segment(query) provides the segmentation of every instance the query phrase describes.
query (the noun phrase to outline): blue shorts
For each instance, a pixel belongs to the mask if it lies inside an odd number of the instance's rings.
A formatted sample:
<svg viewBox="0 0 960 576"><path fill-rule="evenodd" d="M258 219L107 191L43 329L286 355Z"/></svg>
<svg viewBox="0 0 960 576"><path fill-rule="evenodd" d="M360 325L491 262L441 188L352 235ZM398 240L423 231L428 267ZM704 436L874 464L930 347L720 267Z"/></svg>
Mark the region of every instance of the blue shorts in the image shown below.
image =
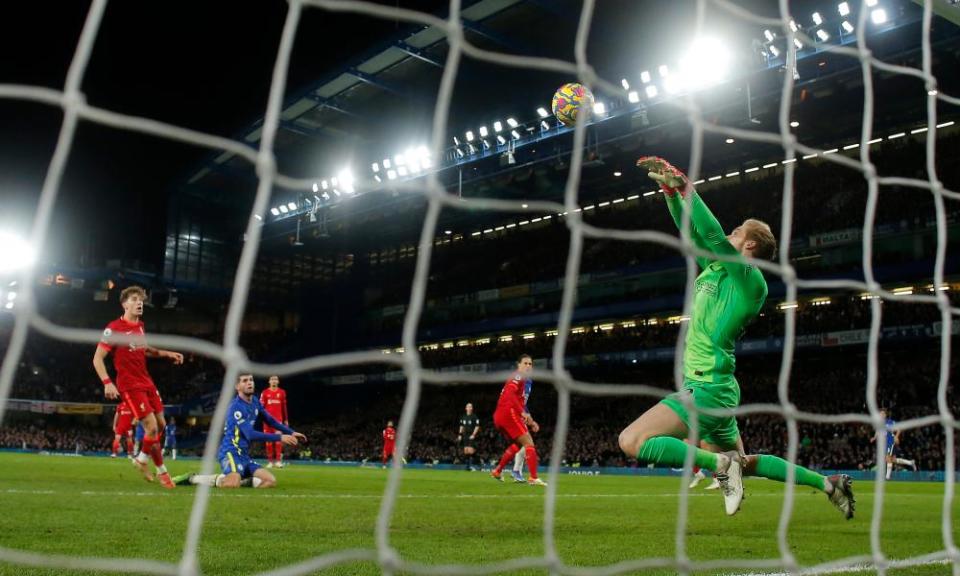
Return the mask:
<svg viewBox="0 0 960 576"><path fill-rule="evenodd" d="M167 436L165 439L165 448L169 448L171 449L176 448L176 439L175 437Z"/></svg>
<svg viewBox="0 0 960 576"><path fill-rule="evenodd" d="M886 445L886 455L889 456L895 456L897 451L897 445L893 443Z"/></svg>
<svg viewBox="0 0 960 576"><path fill-rule="evenodd" d="M240 455L234 450L229 450L220 455L220 462L223 475L224 474L238 473L243 478L248 478L253 476L255 472L262 467L246 455Z"/></svg>

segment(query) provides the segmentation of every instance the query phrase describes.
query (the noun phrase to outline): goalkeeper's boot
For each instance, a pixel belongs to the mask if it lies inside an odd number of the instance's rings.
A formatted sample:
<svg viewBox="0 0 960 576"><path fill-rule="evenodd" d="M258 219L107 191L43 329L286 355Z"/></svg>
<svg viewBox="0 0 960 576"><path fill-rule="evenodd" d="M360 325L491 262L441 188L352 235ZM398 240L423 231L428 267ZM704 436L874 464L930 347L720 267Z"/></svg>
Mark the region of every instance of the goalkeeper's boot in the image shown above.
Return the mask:
<svg viewBox="0 0 960 576"><path fill-rule="evenodd" d="M539 478L534 478L527 480L527 484L531 486L539 486L546 487L548 484L544 481L538 477Z"/></svg>
<svg viewBox="0 0 960 576"><path fill-rule="evenodd" d="M149 469L148 464L144 462L141 462L138 458L134 458L132 461L133 466L137 468L141 473L147 482L154 482L155 479L153 473Z"/></svg>
<svg viewBox="0 0 960 576"><path fill-rule="evenodd" d="M511 470L511 475L515 483L522 483L526 482L521 472L515 470Z"/></svg>
<svg viewBox="0 0 960 576"><path fill-rule="evenodd" d="M504 482L501 471L494 469L490 474L493 479L500 482Z"/></svg>
<svg viewBox="0 0 960 576"><path fill-rule="evenodd" d="M692 480L689 485L689 489L694 489L700 482L706 478L702 471L703 470L698 470L693 476Z"/></svg>
<svg viewBox="0 0 960 576"><path fill-rule="evenodd" d="M174 484L184 486L192 484L191 479L197 474L193 473L186 473L179 475L173 476L171 479Z"/></svg>
<svg viewBox="0 0 960 576"><path fill-rule="evenodd" d="M162 487L168 489L174 489L175 485L170 476L168 472L165 471L157 475L157 479Z"/></svg>
<svg viewBox="0 0 960 576"><path fill-rule="evenodd" d="M832 491L828 496L830 501L844 516L848 520L853 518L855 510L855 500L852 489L852 484L853 480L848 475L842 474L830 475L827 479L833 487Z"/></svg>
<svg viewBox="0 0 960 576"><path fill-rule="evenodd" d="M742 466L739 454L734 451L723 453L728 459L729 463L725 471L717 473L717 479L724 497L726 514L730 516L736 514L740 507L743 497Z"/></svg>

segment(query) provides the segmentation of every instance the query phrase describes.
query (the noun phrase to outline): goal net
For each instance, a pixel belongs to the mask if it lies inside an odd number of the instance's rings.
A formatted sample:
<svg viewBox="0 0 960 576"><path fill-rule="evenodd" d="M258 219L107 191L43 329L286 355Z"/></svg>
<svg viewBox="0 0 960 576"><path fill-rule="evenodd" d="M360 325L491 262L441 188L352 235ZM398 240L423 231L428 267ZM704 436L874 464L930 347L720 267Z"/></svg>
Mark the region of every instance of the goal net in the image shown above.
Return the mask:
<svg viewBox="0 0 960 576"><path fill-rule="evenodd" d="M829 572L854 566L867 567L882 575L891 565L881 546L885 485L882 466L877 467L869 545L862 555L801 567L787 542L796 491L790 466L776 537L781 555L766 559L692 560L687 545L688 489L693 452L688 450L678 507L673 556L642 558L589 569L566 564L556 544L555 529L558 476L568 429L571 395L663 397L664 390L640 385L607 385L576 381L564 365L584 241L599 238L661 244L686 256L685 314L689 315L697 272L695 256L709 256L691 243L689 215L683 218L680 236L657 231L604 229L583 222L578 196L587 127L578 123L562 202L459 198L447 191L434 171L416 185L396 184L426 198L427 208L418 248L414 279L402 332L403 354L384 356L378 351L340 353L273 365L251 363L238 341L263 225L256 216L265 213L274 186L309 191L315 179L296 179L278 172L274 151L292 49L301 17L306 10L346 12L434 27L445 34L449 46L432 123L432 154L436 159L444 148L453 87L463 58L471 58L502 66L561 72L600 93L617 93L620 85L600 77L587 59L587 44L597 0L583 0L572 62L488 51L470 43L464 34L460 0L450 1L448 18L360 0L290 0L278 49L259 144L256 152L243 143L146 118L124 115L87 104L81 86L108 0L93 0L62 91L27 85L0 84L0 97L46 104L63 110L63 120L32 225L30 243L41 253L50 229L51 216L79 121L86 121L235 154L255 167L259 179L230 300L222 343L172 335L152 335L151 344L192 352L223 361L226 374L204 450L202 473L213 473L225 414L239 371L288 375L329 368L386 362L404 370L407 386L396 442L397 453L403 455L409 445L423 386L448 384L448 376L422 368L416 339L441 211L483 210L564 215L570 239L562 299L550 370L535 370L532 377L555 387L558 400L543 518L544 555L481 565L429 565L405 559L391 544L391 529L403 468L395 459L384 490L375 529L375 548L338 550L271 572L292 576L355 561L376 562L385 574L488 574L520 569L544 569L553 574L621 574L648 568L670 568L682 573L739 569ZM952 514L955 486L954 430L958 424L948 406L951 323L960 310L952 307L945 291L905 296L886 291L876 280L873 269L874 218L880 193L885 185L926 189L935 199L937 240L934 287L943 285L947 245L946 200L960 200L960 193L945 189L935 170L938 104L960 105L960 99L941 92L932 71L931 30L935 0L923 2L922 69L905 67L878 60L866 46L867 2L859 9L855 44L843 46L813 39L794 27L787 0L779 0L780 18L763 18L726 0L697 0L688 33L694 37L707 27L706 8L723 10L753 24L775 30L786 40L787 62L796 62L795 42L858 59L862 66L863 112L858 159L801 144L789 128L795 74L783 73L778 132L748 130L716 124L706 119L693 98L674 98L669 104L684 110L691 127L689 180L700 180L706 133L782 147L783 184L779 255L776 262L752 261L767 274L779 276L786 286L786 301L796 301L799 289L839 289L872 294L867 368L866 413L822 414L803 412L792 403L788 394L795 341L795 311L786 310L783 354L778 386L779 404L748 404L720 414L771 414L784 418L788 433L787 460L797 462L799 423L861 423L886 432L877 397L878 349L883 299L935 305L945 328L940 333L940 373L936 408L930 415L897 423L898 430L941 425L946 439L941 552L896 561L897 568L942 561L960 576L960 551L955 544ZM789 257L794 216L794 169L799 155L816 155L862 174L869 190L862 232L864 280L812 280L799 277ZM871 160L874 100L873 76L876 71L920 78L927 104L926 179L887 177ZM76 557L0 548L0 562L40 567L190 575L200 573L198 549L211 491L202 485L196 490L181 560L176 564L145 559ZM29 330L71 342L96 344L101 331L60 327L37 313L30 268L22 272L15 324L0 373L0 423ZM503 382L508 372L458 378L473 383ZM675 380L680 386L684 328L677 341ZM877 463L884 460L883 443L877 443Z"/></svg>

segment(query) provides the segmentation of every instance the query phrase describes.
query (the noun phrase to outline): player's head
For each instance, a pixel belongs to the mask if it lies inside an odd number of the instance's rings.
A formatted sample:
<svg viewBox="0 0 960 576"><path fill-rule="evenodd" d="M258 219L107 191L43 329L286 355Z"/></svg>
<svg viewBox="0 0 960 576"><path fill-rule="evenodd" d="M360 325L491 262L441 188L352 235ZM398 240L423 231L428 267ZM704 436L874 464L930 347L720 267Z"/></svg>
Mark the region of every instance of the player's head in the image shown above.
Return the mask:
<svg viewBox="0 0 960 576"><path fill-rule="evenodd" d="M763 260L772 260L776 253L776 240L768 224L756 219L747 219L727 236L728 241L743 255Z"/></svg>
<svg viewBox="0 0 960 576"><path fill-rule="evenodd" d="M124 313L128 315L141 316L143 311L143 305L146 299L146 295L145 291L142 287L134 285L128 287L121 291L120 298L120 302L124 310Z"/></svg>
<svg viewBox="0 0 960 576"><path fill-rule="evenodd" d="M880 411L880 413L881 417L885 419L888 418L889 411L885 408L881 408Z"/></svg>
<svg viewBox="0 0 960 576"><path fill-rule="evenodd" d="M246 398L250 397L254 393L255 387L254 379L252 373L240 373L237 377L237 381L235 385L238 394Z"/></svg>
<svg viewBox="0 0 960 576"><path fill-rule="evenodd" d="M517 370L522 373L526 373L533 369L533 364L532 357L527 354L523 354L518 358L517 365Z"/></svg>
<svg viewBox="0 0 960 576"><path fill-rule="evenodd" d="M280 380L278 375L273 375L269 376L268 381L269 387L274 389L278 387L279 385Z"/></svg>
<svg viewBox="0 0 960 576"><path fill-rule="evenodd" d="M390 428L394 427L394 423L392 420L388 420L387 425L388 428Z"/></svg>
<svg viewBox="0 0 960 576"><path fill-rule="evenodd" d="M468 414L468 415L473 413L473 407L472 403L467 403L465 407L466 414Z"/></svg>

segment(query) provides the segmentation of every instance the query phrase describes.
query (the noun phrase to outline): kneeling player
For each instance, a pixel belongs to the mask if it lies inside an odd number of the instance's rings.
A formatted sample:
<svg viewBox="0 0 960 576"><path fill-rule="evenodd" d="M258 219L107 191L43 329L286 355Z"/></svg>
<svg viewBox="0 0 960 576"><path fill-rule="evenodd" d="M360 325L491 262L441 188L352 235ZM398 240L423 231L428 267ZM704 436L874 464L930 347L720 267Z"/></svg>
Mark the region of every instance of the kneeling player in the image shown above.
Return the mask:
<svg viewBox="0 0 960 576"><path fill-rule="evenodd" d="M255 488L268 488L276 485L276 479L271 473L251 459L249 451L250 442L281 442L286 445L295 446L301 441L307 441L303 434L294 431L265 411L254 394L255 386L252 374L239 374L236 386L237 396L231 403L229 407L218 457L223 473L210 475L186 474L173 479L178 484L204 484L221 488L236 488L242 485L249 485ZM255 430L254 425L260 418L271 427L280 430L284 434L268 434Z"/></svg>

